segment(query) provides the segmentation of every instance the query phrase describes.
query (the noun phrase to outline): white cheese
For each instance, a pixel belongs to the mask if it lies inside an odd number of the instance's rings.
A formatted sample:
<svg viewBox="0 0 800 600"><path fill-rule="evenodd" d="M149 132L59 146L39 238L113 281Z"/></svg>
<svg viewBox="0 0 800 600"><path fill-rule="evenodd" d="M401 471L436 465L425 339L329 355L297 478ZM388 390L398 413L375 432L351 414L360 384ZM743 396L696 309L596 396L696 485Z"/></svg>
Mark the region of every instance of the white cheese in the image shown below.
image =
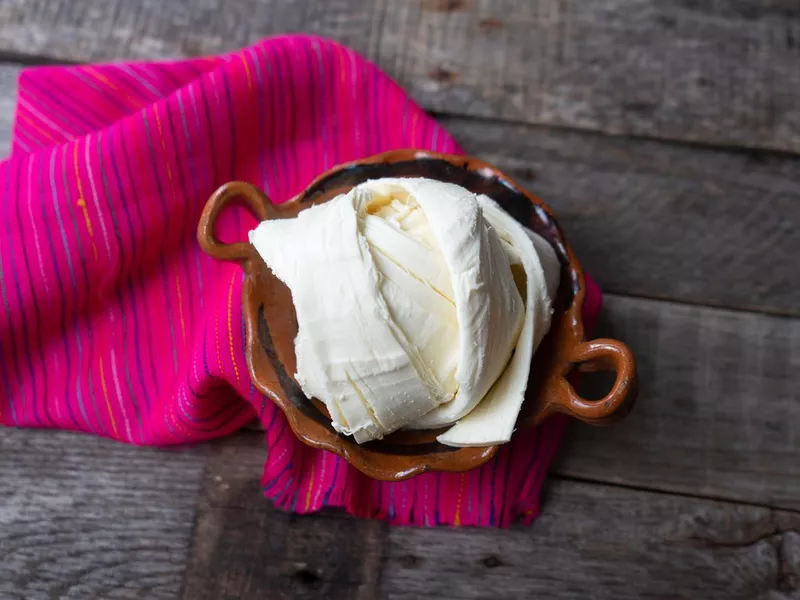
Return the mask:
<svg viewBox="0 0 800 600"><path fill-rule="evenodd" d="M515 263L519 261L524 269L526 290L524 323L512 358L496 383L477 407L455 425L436 438L441 443L453 446L481 446L505 443L510 440L526 391L533 354L549 328L552 314L552 301L558 286L558 259L548 243L523 227L487 196L480 196L479 200L486 218L506 243L507 250Z"/></svg>
<svg viewBox="0 0 800 600"><path fill-rule="evenodd" d="M301 212L296 219L261 222L250 236L250 240L273 272L291 291L298 322L298 332L295 342L297 361L296 379L307 396L321 399L327 406L336 429L345 434L351 434L360 442L378 438L421 416L436 405L436 401L428 394L392 328L388 308L379 292L380 278L365 239L358 231L358 221L352 193Z"/></svg>
<svg viewBox="0 0 800 600"><path fill-rule="evenodd" d="M459 361L456 377L459 387L455 398L430 412L411 426L417 428L436 428L452 423L465 415L478 404L503 370L508 361L520 332L524 310L503 246L496 232L486 221L476 196L460 186L427 179L398 180L413 194L424 211L434 235L437 239L450 272L459 326Z"/></svg>
<svg viewBox="0 0 800 600"><path fill-rule="evenodd" d="M487 197L478 197L460 186L427 179L382 179L369 181L328 202L302 211L296 219L263 221L250 234L250 240L273 273L290 288L298 320L296 378L307 396L321 399L328 408L334 428L361 443L381 437L402 427L435 428L458 423L438 438L443 443L459 446L496 443L509 439L526 389L531 356L549 327L552 299L558 286L559 263L548 243L527 231Z"/></svg>

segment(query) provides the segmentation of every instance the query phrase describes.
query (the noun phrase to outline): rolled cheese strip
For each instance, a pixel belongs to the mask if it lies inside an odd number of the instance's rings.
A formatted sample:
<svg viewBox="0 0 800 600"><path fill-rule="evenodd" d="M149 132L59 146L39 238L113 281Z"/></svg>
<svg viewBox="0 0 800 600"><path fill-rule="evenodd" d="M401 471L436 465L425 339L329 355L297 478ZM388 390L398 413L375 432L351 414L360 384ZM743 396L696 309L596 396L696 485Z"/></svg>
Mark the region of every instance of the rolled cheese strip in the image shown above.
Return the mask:
<svg viewBox="0 0 800 600"><path fill-rule="evenodd" d="M298 332L295 342L298 369L295 377L308 397L315 397L325 402L337 430L348 435L352 434L359 443L380 437L419 417L437 405L437 400L428 393L397 337L398 333L390 327L391 316L379 288L380 277L365 238L360 234L355 201L355 192L303 211L294 219L263 221L250 234L250 240L275 275L290 288L297 316Z"/></svg>
<svg viewBox="0 0 800 600"><path fill-rule="evenodd" d="M437 438L440 443L459 447L492 445L505 443L510 440L524 399L533 354L549 328L552 315L552 300L558 288L560 272L558 260L551 246L537 235L527 230L486 196L478 196L479 201L486 218L504 241L512 263L519 261L524 269L526 281L525 313L523 326L513 356L500 377L488 393L474 410Z"/></svg>
<svg viewBox="0 0 800 600"><path fill-rule="evenodd" d="M453 399L440 405L412 424L412 428L436 428L452 423L467 414L479 403L502 372L510 357L522 326L524 310L503 246L496 232L485 220L476 196L461 186L428 179L387 179L371 184L373 190L376 185L397 185L408 191L423 210L450 272L459 333L459 361L455 377L458 383L458 391Z"/></svg>

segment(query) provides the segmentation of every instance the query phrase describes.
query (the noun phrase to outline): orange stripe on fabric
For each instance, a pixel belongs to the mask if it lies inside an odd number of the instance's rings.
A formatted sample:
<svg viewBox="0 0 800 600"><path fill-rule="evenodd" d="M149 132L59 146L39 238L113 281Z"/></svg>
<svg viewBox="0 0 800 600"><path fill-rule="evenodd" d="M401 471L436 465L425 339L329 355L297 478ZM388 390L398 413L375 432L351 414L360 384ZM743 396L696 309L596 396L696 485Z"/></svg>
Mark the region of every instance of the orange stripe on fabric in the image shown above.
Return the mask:
<svg viewBox="0 0 800 600"><path fill-rule="evenodd" d="M78 199L76 203L82 210L92 249L95 261L98 261L98 251L93 236L93 230L90 216L87 208L87 204L84 197L83 188L79 174L78 159L78 144L74 144L73 163L78 190Z"/></svg>
<svg viewBox="0 0 800 600"><path fill-rule="evenodd" d="M111 421L114 434L117 439L119 438L116 422L113 413L109 397L106 383L102 355L99 360L99 368L102 388L108 411Z"/></svg>
<svg viewBox="0 0 800 600"><path fill-rule="evenodd" d="M237 273L234 272L229 289L227 309L227 317L229 336L228 335L229 341L230 355L236 378L237 384L238 386L240 383L240 376L238 367L236 363L233 339L232 316L232 295Z"/></svg>
<svg viewBox="0 0 800 600"><path fill-rule="evenodd" d="M55 143L61 143L64 141L62 136L59 140L55 138L37 124L37 122L33 117L29 116L25 113L20 111L19 118L28 123L30 127L34 129L43 136Z"/></svg>
<svg viewBox="0 0 800 600"><path fill-rule="evenodd" d="M220 346L219 341L219 320L218 315L215 315L215 346L218 365L219 371L219 375L222 376L223 374L223 368L221 358Z"/></svg>
<svg viewBox="0 0 800 600"><path fill-rule="evenodd" d="M85 66L82 71L86 72L97 80L105 84L109 87L118 92L128 101L130 107L135 108L139 108L142 104L133 98L128 93L122 89L112 81L91 67Z"/></svg>
<svg viewBox="0 0 800 600"><path fill-rule="evenodd" d="M176 197L170 161L167 157L168 157L165 140L157 107L153 110L155 118L158 132L161 143L161 148L164 153L168 179L170 187L170 191L173 198Z"/></svg>
<svg viewBox="0 0 800 600"><path fill-rule="evenodd" d="M346 70L344 64L344 50L340 47L338 50L337 54L339 65L340 83L344 84L346 80Z"/></svg>
<svg viewBox="0 0 800 600"><path fill-rule="evenodd" d="M414 112L412 119L410 141L412 145L416 145L415 137L416 133L418 118L419 117L418 112Z"/></svg>
<svg viewBox="0 0 800 600"><path fill-rule="evenodd" d="M179 314L181 329L182 340L185 348L186 338L186 327L183 308L183 301L180 282L180 273L178 267L174 266L175 276L175 283L178 301Z"/></svg>
<svg viewBox="0 0 800 600"><path fill-rule="evenodd" d="M176 427L180 430L182 430L182 433L193 438L194 436L193 430L188 426L183 423L178 417L176 410L176 403L181 401L177 397L174 402L170 404L168 409L167 418L171 415L172 416L172 420Z"/></svg>
<svg viewBox="0 0 800 600"><path fill-rule="evenodd" d="M461 519L460 512L464 489L464 485L466 480L466 473L462 472L460 477L459 488L455 511L454 522L454 526L458 528L461 524Z"/></svg>
<svg viewBox="0 0 800 600"><path fill-rule="evenodd" d="M306 496L305 503L305 510L306 512L310 509L311 495L314 484L314 470L315 462L312 456L310 468L309 479Z"/></svg>
<svg viewBox="0 0 800 600"><path fill-rule="evenodd" d="M239 57L244 67L245 71L246 79L247 83L248 91L252 91L252 80L249 66L245 56L239 53Z"/></svg>

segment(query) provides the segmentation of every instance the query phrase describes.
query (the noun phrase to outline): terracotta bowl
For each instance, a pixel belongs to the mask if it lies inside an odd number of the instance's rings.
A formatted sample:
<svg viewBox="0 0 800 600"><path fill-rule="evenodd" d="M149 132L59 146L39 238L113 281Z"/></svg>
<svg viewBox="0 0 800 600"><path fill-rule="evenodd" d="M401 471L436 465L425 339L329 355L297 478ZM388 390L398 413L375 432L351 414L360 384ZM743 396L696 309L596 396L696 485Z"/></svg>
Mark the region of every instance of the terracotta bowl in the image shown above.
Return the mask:
<svg viewBox="0 0 800 600"><path fill-rule="evenodd" d="M198 241L205 252L218 260L238 262L245 271L242 299L246 323L247 363L253 384L283 410L295 435L306 444L336 453L370 477L385 480L400 480L428 471L464 471L482 465L497 452L498 446L459 448L446 447L434 440L440 431L399 431L381 440L359 445L350 437L339 434L331 427L328 414L321 401L307 399L294 379L296 360L293 342L298 328L290 291L270 271L249 242L221 243L214 233L219 214L231 203L241 203L260 220L295 217L300 210L326 201L364 181L382 177L426 177L458 184L476 193L484 193L496 200L508 213L553 244L563 268L551 329L534 356L525 402L514 435L527 435L530 429L555 412L565 413L590 424L607 424L627 414L634 402L637 390L635 358L622 342L609 339L585 340L581 311L586 291L583 271L548 206L494 167L475 158L401 149L339 166L318 177L304 192L287 202L275 207L263 192L245 182L233 182L223 185L208 201L198 227ZM592 402L579 396L566 378L575 366L583 370L615 370L615 383L604 398Z"/></svg>

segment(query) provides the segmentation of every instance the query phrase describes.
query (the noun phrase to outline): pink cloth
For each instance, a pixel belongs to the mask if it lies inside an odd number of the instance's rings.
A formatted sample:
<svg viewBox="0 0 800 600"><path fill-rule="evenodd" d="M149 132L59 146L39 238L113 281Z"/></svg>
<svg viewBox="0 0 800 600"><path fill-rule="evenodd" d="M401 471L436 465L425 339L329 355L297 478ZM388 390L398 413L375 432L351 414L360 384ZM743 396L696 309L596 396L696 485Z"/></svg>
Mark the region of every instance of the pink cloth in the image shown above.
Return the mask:
<svg viewBox="0 0 800 600"><path fill-rule="evenodd" d="M194 237L200 210L216 186L233 179L252 181L280 203L302 190L313 177L336 164L391 149L414 147L455 154L460 150L450 136L382 72L350 50L327 40L300 35L267 40L232 54L184 61L32 68L22 71L11 157L0 164L0 422L4 425L77 430L139 445L187 444L228 435L259 416L264 424L268 450L263 475L264 493L284 509L307 514L328 505L398 524L508 526L517 516L529 523L539 510L539 491L568 419L551 417L540 429L518 436L485 467L463 474L427 474L406 482L388 484L368 479L336 456L301 444L291 433L282 414L251 386L244 358L243 320L240 305L242 274L240 267L213 261L200 252ZM222 224L222 239L241 239L253 222L238 214ZM586 314L592 320L600 308L600 291L593 285Z"/></svg>

